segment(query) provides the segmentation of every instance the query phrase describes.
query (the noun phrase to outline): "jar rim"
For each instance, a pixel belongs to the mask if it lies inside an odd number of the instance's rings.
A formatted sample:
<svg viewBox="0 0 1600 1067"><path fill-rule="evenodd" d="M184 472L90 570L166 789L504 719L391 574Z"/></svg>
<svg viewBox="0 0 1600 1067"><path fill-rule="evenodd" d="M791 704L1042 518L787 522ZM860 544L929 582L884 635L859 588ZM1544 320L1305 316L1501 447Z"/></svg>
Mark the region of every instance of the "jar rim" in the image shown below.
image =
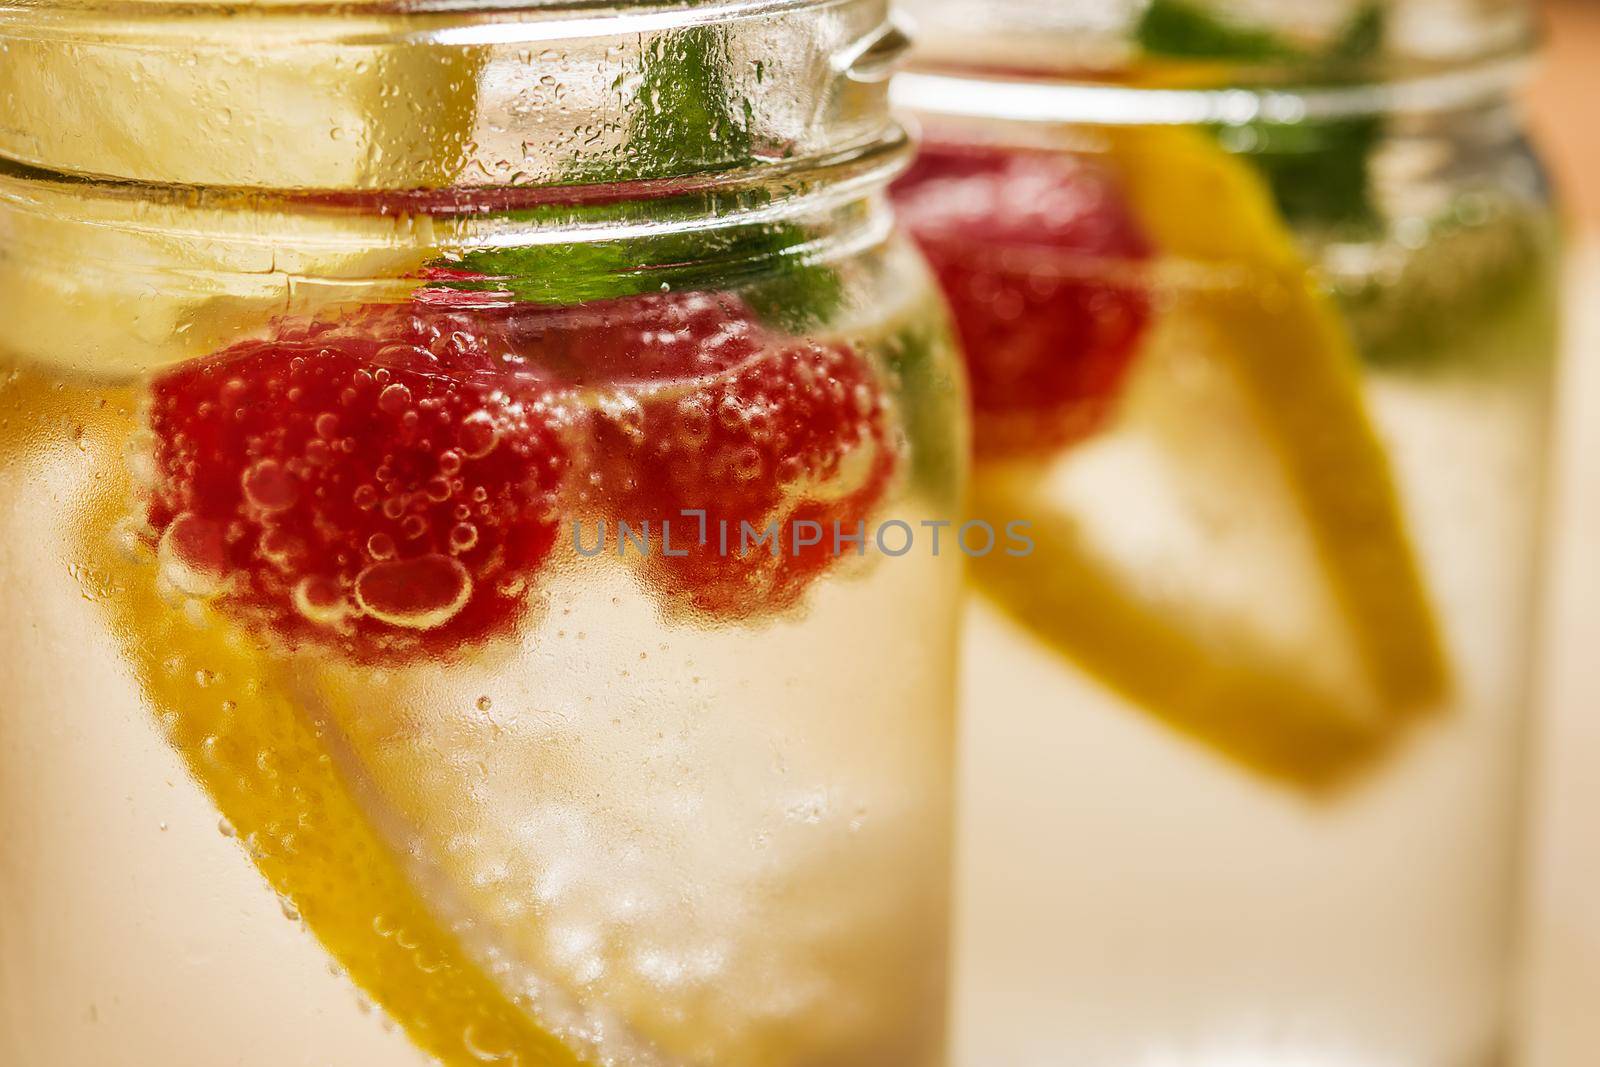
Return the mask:
<svg viewBox="0 0 1600 1067"><path fill-rule="evenodd" d="M1504 100L1526 79L1535 61L1527 50L1518 49L1503 55L1486 57L1469 66L1345 84L1243 84L1221 87L1134 85L1090 78L1044 76L1024 71L964 70L958 67L916 66L897 77L891 91L894 105L914 113L958 119L990 119L1006 122L1097 126L1297 124L1302 122L1335 121L1398 113L1417 114L1462 111Z"/></svg>
<svg viewBox="0 0 1600 1067"><path fill-rule="evenodd" d="M23 0L0 9L0 97L11 104L0 116L0 160L72 177L220 189L381 191L550 186L770 170L780 163L822 159L890 137L887 79L908 46L883 0L380 0L273 0L237 5L160 0ZM640 123L666 112L650 151L636 151Z"/></svg>
<svg viewBox="0 0 1600 1067"><path fill-rule="evenodd" d="M1104 115L1145 113L1126 122L1228 122L1256 105L1307 112L1289 117L1341 117L1387 110L1449 110L1517 84L1540 40L1539 27L1526 0L1308 0L1293 5L1260 0L996 0L981 16L958 0L901 0L916 28L917 47L908 64L917 95L936 96L922 79L957 78L978 82L1072 86L1085 101L1090 90L1104 87L1096 102Z"/></svg>
<svg viewBox="0 0 1600 1067"><path fill-rule="evenodd" d="M686 23L728 19L795 9L832 7L856 0L231 0L15 0L6 6L12 16L55 11L107 13L127 17L179 14L192 17L276 14L424 16L441 14L510 16L540 14L553 16L622 19L633 17L656 18L676 14L686 19Z"/></svg>

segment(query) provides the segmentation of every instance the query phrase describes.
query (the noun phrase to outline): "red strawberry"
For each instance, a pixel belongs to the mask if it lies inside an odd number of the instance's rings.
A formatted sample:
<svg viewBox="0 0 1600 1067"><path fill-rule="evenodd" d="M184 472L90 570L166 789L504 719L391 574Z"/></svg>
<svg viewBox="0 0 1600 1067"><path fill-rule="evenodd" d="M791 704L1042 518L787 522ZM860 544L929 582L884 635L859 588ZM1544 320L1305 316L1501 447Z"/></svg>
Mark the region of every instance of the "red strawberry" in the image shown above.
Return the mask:
<svg viewBox="0 0 1600 1067"><path fill-rule="evenodd" d="M670 609L740 618L790 607L835 559L834 523L852 535L886 492L898 460L880 386L868 362L849 346L780 338L757 326L753 314L736 297L692 294L591 306L559 315L610 318L611 328L552 332L542 350L565 379L599 392L590 416L592 457L585 496L596 514L640 531L646 522L653 540L644 571ZM744 522L759 533L776 523L781 541L775 556L769 544L741 543ZM814 522L824 531L819 543L796 546L796 526ZM800 526L800 542L810 541L816 529ZM670 523L670 546L662 543L663 523Z"/></svg>
<svg viewBox="0 0 1600 1067"><path fill-rule="evenodd" d="M947 295L966 351L973 396L977 451L981 456L1000 457L1054 450L1095 432L1107 418L1150 318L1150 297L1129 270L1153 252L1110 178L1081 158L1062 153L985 147L929 145L894 191L898 212L923 248Z"/></svg>
<svg viewBox="0 0 1600 1067"><path fill-rule="evenodd" d="M751 310L736 296L725 293L689 292L644 295L564 307L518 304L507 314L502 330L510 347L523 354L530 371L545 381L569 387L606 387L667 383L717 374L751 358L770 341Z"/></svg>
<svg viewBox="0 0 1600 1067"><path fill-rule="evenodd" d="M500 316L412 307L371 307L334 322L282 321L270 339L241 342L212 357L180 366L153 381L150 411L156 479L147 509L170 577L193 592L204 592L251 628L289 642L338 649L358 661L382 662L423 654L440 656L513 629L526 603L527 586L551 553L557 533L556 497L567 463L552 411L510 391Z"/></svg>

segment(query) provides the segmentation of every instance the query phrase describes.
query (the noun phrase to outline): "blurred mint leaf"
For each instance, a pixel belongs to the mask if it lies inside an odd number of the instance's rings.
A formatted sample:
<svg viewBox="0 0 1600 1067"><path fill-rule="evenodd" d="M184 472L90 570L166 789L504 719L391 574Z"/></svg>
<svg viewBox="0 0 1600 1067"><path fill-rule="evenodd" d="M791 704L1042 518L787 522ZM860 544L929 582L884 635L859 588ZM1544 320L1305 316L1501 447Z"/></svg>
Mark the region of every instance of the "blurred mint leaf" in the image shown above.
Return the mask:
<svg viewBox="0 0 1600 1067"><path fill-rule="evenodd" d="M1269 182L1281 212L1292 223L1337 226L1370 226L1377 214L1371 191L1370 161L1385 132L1381 116L1357 116L1348 118L1309 120L1295 124L1254 122L1238 126L1212 127L1226 147L1250 160ZM1151 0L1135 29L1139 46L1149 55L1173 58L1292 64L1325 81L1337 81L1349 67L1377 56L1383 47L1386 24L1385 8L1376 0L1360 7L1328 49L1313 54L1265 30L1240 25L1191 0Z"/></svg>
<svg viewBox="0 0 1600 1067"><path fill-rule="evenodd" d="M1215 14L1202 4L1191 0L1153 0L1144 11L1136 28L1136 40L1148 54L1177 58L1223 59L1247 61L1298 60L1301 54L1268 31L1238 25Z"/></svg>
<svg viewBox="0 0 1600 1067"><path fill-rule="evenodd" d="M832 268L807 263L792 252L809 239L803 228L784 223L685 233L670 232L606 241L534 246L471 253L449 268L484 275L484 280L450 280L448 287L509 292L523 300L549 304L574 304L660 291L665 281L676 287L717 287L743 283L746 297L761 317L796 331L829 316L841 300L841 283ZM574 183L594 184L668 178L742 169L756 163L748 103L738 97L730 80L725 34L716 26L699 26L657 37L643 55L621 158L614 164L588 163L568 175ZM666 230L675 217L700 217L710 209L756 208L770 202L770 194L755 191L731 203L688 198L674 203L639 201L588 207L557 206L516 213L511 218L556 224L653 223Z"/></svg>

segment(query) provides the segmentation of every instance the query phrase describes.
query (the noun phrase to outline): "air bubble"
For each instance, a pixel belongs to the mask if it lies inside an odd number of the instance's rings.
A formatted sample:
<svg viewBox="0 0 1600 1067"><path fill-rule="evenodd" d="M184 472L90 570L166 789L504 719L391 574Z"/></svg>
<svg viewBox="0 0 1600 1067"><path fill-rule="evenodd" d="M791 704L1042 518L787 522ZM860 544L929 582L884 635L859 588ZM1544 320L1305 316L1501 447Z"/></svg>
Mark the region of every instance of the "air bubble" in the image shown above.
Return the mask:
<svg viewBox="0 0 1600 1067"><path fill-rule="evenodd" d="M242 477L242 487L247 501L256 508L266 512L275 512L285 510L293 506L298 499L300 488L297 479L276 460L264 459L251 466Z"/></svg>
<svg viewBox="0 0 1600 1067"><path fill-rule="evenodd" d="M378 563L364 569L355 581L355 593L358 604L369 615L388 624L408 629L425 630L443 625L456 615L472 596L472 581L465 568L455 560L439 554L430 554L416 559Z"/></svg>
<svg viewBox="0 0 1600 1067"><path fill-rule="evenodd" d="M186 512L174 519L162 536L157 551L158 565L162 578L184 595L205 598L214 597L222 591L227 570L223 531L219 525Z"/></svg>
<svg viewBox="0 0 1600 1067"><path fill-rule="evenodd" d="M378 404L380 410L392 415L401 413L409 408L413 399L410 389L402 383L394 383L385 387L379 395Z"/></svg>
<svg viewBox="0 0 1600 1067"><path fill-rule="evenodd" d="M476 546L479 538L477 527L469 522L462 522L457 524L451 529L449 537L451 550L458 553L468 552Z"/></svg>
<svg viewBox="0 0 1600 1067"><path fill-rule="evenodd" d="M487 412L479 411L469 415L462 421L458 435L460 450L467 458L480 459L492 452L498 444L499 432L494 419Z"/></svg>
<svg viewBox="0 0 1600 1067"><path fill-rule="evenodd" d="M328 578L319 576L310 576L301 580L294 588L292 595L296 609L309 621L331 627L339 625L349 613L349 604L335 582Z"/></svg>
<svg viewBox="0 0 1600 1067"><path fill-rule="evenodd" d="M513 1048L509 1036L490 1024L482 1022L475 1022L467 1026L462 1036L463 1045L474 1058L485 1063L507 1062L513 1055Z"/></svg>
<svg viewBox="0 0 1600 1067"><path fill-rule="evenodd" d="M753 480L761 474L763 465L760 453L754 447L746 447L738 451L733 458L733 473L742 480Z"/></svg>
<svg viewBox="0 0 1600 1067"><path fill-rule="evenodd" d="M258 544L260 555L266 560L280 566L288 566L292 563L298 548L296 540L288 533L280 529L269 529L261 537Z"/></svg>

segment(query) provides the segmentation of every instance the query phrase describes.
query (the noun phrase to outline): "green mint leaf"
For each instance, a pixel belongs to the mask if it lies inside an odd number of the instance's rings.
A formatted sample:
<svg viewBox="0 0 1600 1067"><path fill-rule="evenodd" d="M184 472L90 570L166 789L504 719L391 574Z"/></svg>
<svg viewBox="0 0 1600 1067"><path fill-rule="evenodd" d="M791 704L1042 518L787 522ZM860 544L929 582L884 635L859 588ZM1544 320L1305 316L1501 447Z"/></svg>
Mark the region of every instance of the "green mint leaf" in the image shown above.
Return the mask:
<svg viewBox="0 0 1600 1067"><path fill-rule="evenodd" d="M748 115L736 113L732 89L727 78L728 63L724 35L715 27L704 26L658 37L645 57L639 92L634 103L626 152L628 160L612 180L699 172L744 167L753 161Z"/></svg>
<svg viewBox="0 0 1600 1067"><path fill-rule="evenodd" d="M833 269L807 262L795 251L808 240L805 231L792 224L767 224L685 234L666 233L615 240L473 252L448 267L487 276L483 281L450 281L450 287L508 292L523 300L549 304L571 304L623 297L673 287L712 287L745 283L747 299L763 319L797 330L828 317L842 299L840 280ZM738 99L730 82L725 33L715 26L698 26L657 38L643 57L623 150L617 163L576 167L569 177L579 183L622 182L738 170L756 163L748 103ZM674 204L646 201L590 207L554 207L519 213L513 217L556 224L655 222L666 228L676 213L691 216L711 208L753 208L771 201L766 193L754 193L734 202L687 198Z"/></svg>
<svg viewBox="0 0 1600 1067"><path fill-rule="evenodd" d="M1376 115L1309 121L1294 124L1259 122L1213 129L1227 148L1248 158L1269 182L1280 210L1291 223L1359 227L1372 225L1377 215L1371 189L1370 161L1384 134L1383 120ZM1377 0L1361 6L1329 49L1314 55L1265 30L1237 25L1192 0L1151 0L1135 29L1138 45L1149 55L1175 58L1294 64L1325 78L1338 79L1344 68L1373 58L1381 51L1385 32L1385 10Z"/></svg>
<svg viewBox="0 0 1600 1067"><path fill-rule="evenodd" d="M788 223L731 226L707 232L670 232L672 222L701 216L719 208L699 197L677 202L627 202L611 205L579 207L555 206L514 213L513 218L555 226L586 225L605 227L648 221L665 231L645 236L477 251L448 267L485 276L481 279L452 279L442 284L461 290L509 293L521 301L564 305L619 298L672 288L714 288L739 285L752 308L762 319L792 329L801 330L839 305L842 285L835 271L803 262L805 231Z"/></svg>

